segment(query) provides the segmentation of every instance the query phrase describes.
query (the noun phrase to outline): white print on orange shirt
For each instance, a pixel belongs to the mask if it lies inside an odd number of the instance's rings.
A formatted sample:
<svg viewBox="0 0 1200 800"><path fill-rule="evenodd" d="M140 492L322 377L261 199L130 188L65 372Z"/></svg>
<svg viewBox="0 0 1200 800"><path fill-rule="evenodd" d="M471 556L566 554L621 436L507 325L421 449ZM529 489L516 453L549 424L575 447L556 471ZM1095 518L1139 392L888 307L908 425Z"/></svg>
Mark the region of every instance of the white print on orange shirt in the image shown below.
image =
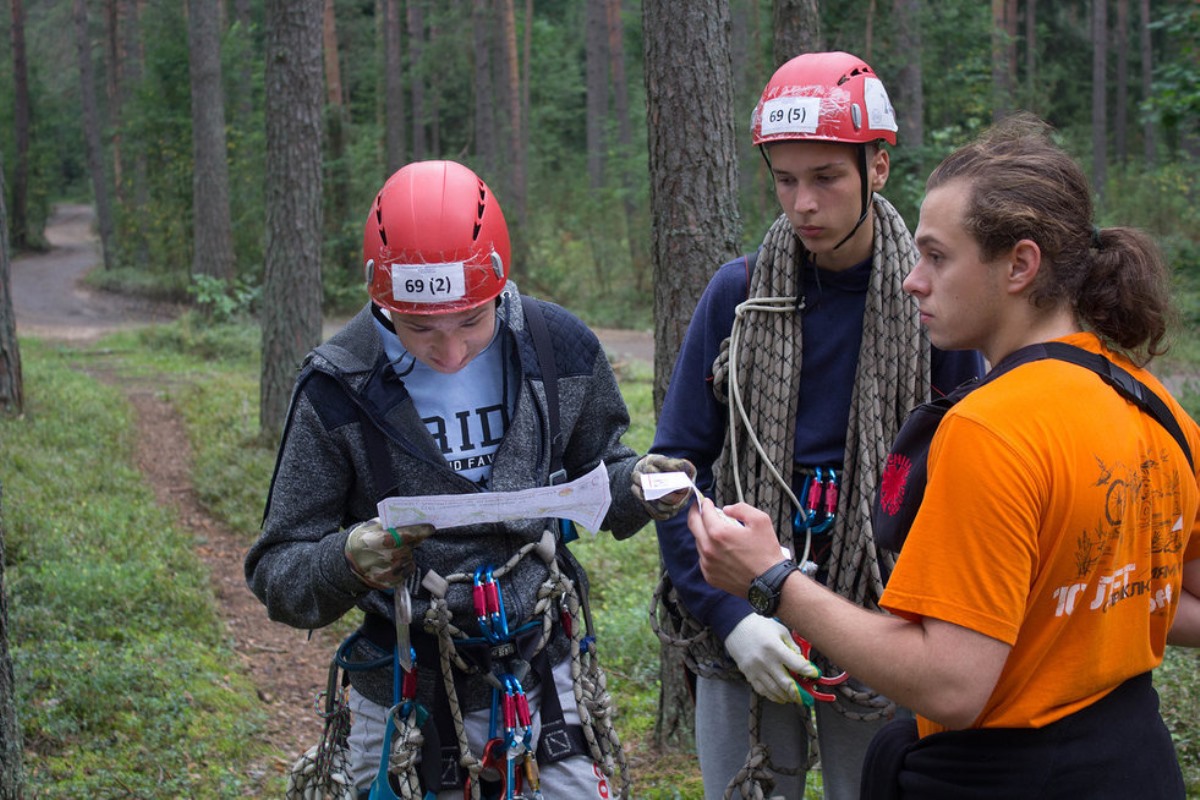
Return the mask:
<svg viewBox="0 0 1200 800"><path fill-rule="evenodd" d="M1136 569L1136 564L1128 564L1108 575L1101 576L1098 582L1095 594L1087 609L1094 611L1105 611L1126 599L1149 594L1150 613L1170 605L1172 597L1172 588L1169 582L1156 591L1152 589L1150 581L1130 581L1129 577ZM1087 583L1075 583L1055 589L1053 595L1058 600L1055 615L1059 617L1073 614L1081 594L1087 587Z"/></svg>

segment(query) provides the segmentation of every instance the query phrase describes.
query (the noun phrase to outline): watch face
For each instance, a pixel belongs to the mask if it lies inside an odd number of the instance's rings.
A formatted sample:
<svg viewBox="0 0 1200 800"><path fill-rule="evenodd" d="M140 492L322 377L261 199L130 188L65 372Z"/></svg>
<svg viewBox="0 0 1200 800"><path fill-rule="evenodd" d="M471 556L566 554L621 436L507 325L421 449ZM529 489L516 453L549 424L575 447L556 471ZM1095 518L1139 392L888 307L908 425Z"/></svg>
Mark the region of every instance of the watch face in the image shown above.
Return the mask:
<svg viewBox="0 0 1200 800"><path fill-rule="evenodd" d="M772 594L756 579L748 591L748 601L754 610L761 614L768 612L772 604Z"/></svg>

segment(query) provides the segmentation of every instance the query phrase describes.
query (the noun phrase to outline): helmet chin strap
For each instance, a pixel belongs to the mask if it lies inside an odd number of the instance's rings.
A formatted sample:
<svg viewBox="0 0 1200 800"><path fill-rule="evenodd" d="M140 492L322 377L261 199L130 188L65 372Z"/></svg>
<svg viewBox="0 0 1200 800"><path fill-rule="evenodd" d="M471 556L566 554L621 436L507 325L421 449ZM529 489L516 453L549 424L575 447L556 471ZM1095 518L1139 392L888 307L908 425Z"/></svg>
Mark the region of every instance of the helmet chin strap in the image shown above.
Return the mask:
<svg viewBox="0 0 1200 800"><path fill-rule="evenodd" d="M860 143L857 147L861 187L861 204L862 210L859 218L851 229L832 249L837 250L852 238L867 218L870 208L870 194L867 176L866 151L866 145ZM762 143L758 149L768 169L768 174L774 174L766 145ZM815 264L815 256L811 261Z"/></svg>
<svg viewBox="0 0 1200 800"><path fill-rule="evenodd" d="M857 221L850 231L834 246L833 250L837 250L849 240L857 231L866 219L870 209L866 159L866 144L859 144L857 148L858 152L858 161L861 183L861 199L862 211Z"/></svg>

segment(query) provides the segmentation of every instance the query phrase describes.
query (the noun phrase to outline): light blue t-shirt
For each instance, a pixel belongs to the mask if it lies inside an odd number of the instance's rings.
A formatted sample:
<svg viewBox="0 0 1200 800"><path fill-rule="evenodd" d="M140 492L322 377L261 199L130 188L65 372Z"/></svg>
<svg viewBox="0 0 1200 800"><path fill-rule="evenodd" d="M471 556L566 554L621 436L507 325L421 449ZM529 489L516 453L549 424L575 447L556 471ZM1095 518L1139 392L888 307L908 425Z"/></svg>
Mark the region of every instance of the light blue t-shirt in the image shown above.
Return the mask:
<svg viewBox="0 0 1200 800"><path fill-rule="evenodd" d="M376 320L386 353L397 375L401 378L425 424L452 469L482 486L489 480L495 453L506 432L511 415L516 378L515 368L505 375L506 361L498 338L499 322L487 347L459 371L451 374L440 373L417 360L407 352L396 335Z"/></svg>

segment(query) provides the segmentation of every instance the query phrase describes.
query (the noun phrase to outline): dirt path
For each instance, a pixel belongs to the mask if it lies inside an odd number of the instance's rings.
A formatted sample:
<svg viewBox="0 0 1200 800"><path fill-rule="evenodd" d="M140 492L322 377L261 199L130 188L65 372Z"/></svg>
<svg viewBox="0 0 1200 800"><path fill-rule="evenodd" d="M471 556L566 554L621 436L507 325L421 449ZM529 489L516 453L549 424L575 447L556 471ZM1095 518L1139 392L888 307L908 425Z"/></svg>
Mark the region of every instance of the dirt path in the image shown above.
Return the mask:
<svg viewBox="0 0 1200 800"><path fill-rule="evenodd" d="M247 796L264 796L297 757L318 741L322 728L313 706L317 693L324 688L329 659L338 641L324 630L309 634L268 620L263 604L245 586L241 562L248 544L206 513L196 496L191 479L191 455L182 421L175 409L159 395L162 386L96 370L97 377L121 387L136 411L136 461L160 504L174 509L180 526L193 535L197 554L210 568L214 593L229 641L268 716L268 735L280 754L252 765L248 776L255 787ZM90 206L64 205L56 207L46 231L52 247L48 252L15 258L11 266L11 284L18 334L67 342L84 347L109 331L170 320L177 309L159 307L84 288L79 280L99 263L98 246L93 231L94 217ZM618 358L652 360L651 336L633 331L602 331L606 346Z"/></svg>
<svg viewBox="0 0 1200 800"><path fill-rule="evenodd" d="M191 480L191 455L182 421L175 409L160 397L161 385L117 375L100 367L93 371L97 377L122 388L136 412L136 462L160 504L174 509L180 527L192 534L197 554L210 569L214 594L232 648L268 716L267 735L280 752L250 766L248 777L254 786L247 796L268 796L296 757L318 741L322 723L314 710L314 699L324 685L329 658L338 642L326 632L316 631L310 640L307 633L268 620L263 604L246 588L241 564L248 543L207 514L197 498ZM78 281L100 261L88 206L58 206L46 230L52 246L49 252L19 257L12 262L12 291L19 335L51 339L85 347L102 335L119 329L169 320L176 311L85 288Z"/></svg>

